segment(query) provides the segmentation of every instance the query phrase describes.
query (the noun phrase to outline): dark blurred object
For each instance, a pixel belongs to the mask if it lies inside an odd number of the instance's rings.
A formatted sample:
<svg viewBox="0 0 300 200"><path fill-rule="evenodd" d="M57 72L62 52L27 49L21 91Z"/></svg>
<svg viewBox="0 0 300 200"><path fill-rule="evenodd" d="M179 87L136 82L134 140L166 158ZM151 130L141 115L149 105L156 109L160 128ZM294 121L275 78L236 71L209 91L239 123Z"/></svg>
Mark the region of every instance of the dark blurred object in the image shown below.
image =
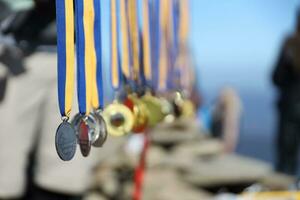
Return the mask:
<svg viewBox="0 0 300 200"><path fill-rule="evenodd" d="M288 37L284 43L277 63L273 75L273 82L279 91L278 105L279 123L277 139L277 158L276 169L281 172L293 175L297 174L298 158L298 152L300 140L300 13L299 11L297 25L295 33Z"/></svg>
<svg viewBox="0 0 300 200"><path fill-rule="evenodd" d="M0 55L0 62L6 66L11 74L15 76L19 75L25 72L25 69L23 61L24 56L23 51L19 48L15 46L5 46L3 49L2 53Z"/></svg>
<svg viewBox="0 0 300 200"><path fill-rule="evenodd" d="M35 6L30 9L23 9L13 13L4 2L0 1L0 14L1 32L0 37L3 47L0 56L0 63L4 64L4 66L8 68L9 75L17 76L25 72L24 59L27 56L31 55L40 45L55 45L56 43L55 11L55 1L51 0L35 0ZM8 77L6 77L0 79L0 103L4 98L5 90ZM7 41L6 38L10 38Z"/></svg>
<svg viewBox="0 0 300 200"><path fill-rule="evenodd" d="M45 29L55 20L55 1L51 0L35 0L35 5L32 9L19 11L10 16L4 24L2 28L3 35L11 34L20 45L29 45L34 46L43 44L47 43L48 44L50 40L52 45L56 44L56 33L54 30L54 35L48 36L52 39L42 37L46 34L43 34Z"/></svg>
<svg viewBox="0 0 300 200"><path fill-rule="evenodd" d="M7 82L8 77L5 75L4 75L0 77L0 101L1 103L4 99L5 94L6 90Z"/></svg>
<svg viewBox="0 0 300 200"><path fill-rule="evenodd" d="M11 14L11 10L8 5L4 2L0 1L0 22L5 19L5 18Z"/></svg>

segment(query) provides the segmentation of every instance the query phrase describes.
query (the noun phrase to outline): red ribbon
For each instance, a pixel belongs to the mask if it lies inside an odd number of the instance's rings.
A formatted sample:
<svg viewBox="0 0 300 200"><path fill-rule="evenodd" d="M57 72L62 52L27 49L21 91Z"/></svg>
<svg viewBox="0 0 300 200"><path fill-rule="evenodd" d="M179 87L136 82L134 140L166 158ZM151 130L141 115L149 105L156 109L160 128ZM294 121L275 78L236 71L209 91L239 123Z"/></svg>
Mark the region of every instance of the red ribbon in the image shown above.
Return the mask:
<svg viewBox="0 0 300 200"><path fill-rule="evenodd" d="M134 178L134 187L133 196L133 200L141 200L142 196L142 192L144 180L144 176L146 168L146 156L150 145L150 141L146 132L144 135L144 142L142 151L140 157L139 163L135 169Z"/></svg>

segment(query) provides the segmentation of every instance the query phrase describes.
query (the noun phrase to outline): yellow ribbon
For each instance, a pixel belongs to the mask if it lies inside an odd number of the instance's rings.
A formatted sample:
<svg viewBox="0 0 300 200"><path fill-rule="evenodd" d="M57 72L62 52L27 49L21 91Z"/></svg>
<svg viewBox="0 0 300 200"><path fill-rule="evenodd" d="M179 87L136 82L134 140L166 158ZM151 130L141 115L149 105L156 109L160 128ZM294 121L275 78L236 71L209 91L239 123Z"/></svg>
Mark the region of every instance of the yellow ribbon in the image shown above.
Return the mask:
<svg viewBox="0 0 300 200"><path fill-rule="evenodd" d="M111 66L112 80L112 84L115 89L119 87L119 82L120 82L119 78L118 59L118 44L117 25L117 0L111 0Z"/></svg>
<svg viewBox="0 0 300 200"><path fill-rule="evenodd" d="M126 0L120 0L120 16L121 22L120 27L121 25L122 46L122 71L127 79L129 79L130 75L130 70L129 51L129 41L128 17L126 2Z"/></svg>
<svg viewBox="0 0 300 200"><path fill-rule="evenodd" d="M160 43L161 41L160 46L159 75L159 80L158 89L161 91L163 91L167 89L167 84L166 86L167 79L168 67L168 63L167 44L167 34L168 30L167 29L168 25L169 7L169 0L161 0L160 3L160 30L161 32Z"/></svg>
<svg viewBox="0 0 300 200"><path fill-rule="evenodd" d="M85 65L86 95L86 114L90 113L91 104L98 104L98 99L97 101L96 98L91 98L93 93L93 97L96 97L95 93L94 89L95 89L94 85L95 81L96 57L95 53L94 40L94 7L93 0L84 0L84 20L85 42Z"/></svg>
<svg viewBox="0 0 300 200"><path fill-rule="evenodd" d="M130 39L132 48L133 68L133 79L136 81L138 81L139 76L140 72L139 54L140 52L139 43L140 45L139 36L138 24L137 11L137 5L136 0L128 0L128 8L130 33Z"/></svg>
<svg viewBox="0 0 300 200"><path fill-rule="evenodd" d="M69 117L71 112L74 92L74 86L75 58L74 54L75 50L74 37L74 9L73 0L65 0L65 5L66 33L66 70L65 99L65 113L67 117Z"/></svg>
<svg viewBox="0 0 300 200"><path fill-rule="evenodd" d="M152 78L151 59L151 53L150 40L150 36L149 11L149 4L148 0L143 0L143 58L144 72L146 80L150 81Z"/></svg>

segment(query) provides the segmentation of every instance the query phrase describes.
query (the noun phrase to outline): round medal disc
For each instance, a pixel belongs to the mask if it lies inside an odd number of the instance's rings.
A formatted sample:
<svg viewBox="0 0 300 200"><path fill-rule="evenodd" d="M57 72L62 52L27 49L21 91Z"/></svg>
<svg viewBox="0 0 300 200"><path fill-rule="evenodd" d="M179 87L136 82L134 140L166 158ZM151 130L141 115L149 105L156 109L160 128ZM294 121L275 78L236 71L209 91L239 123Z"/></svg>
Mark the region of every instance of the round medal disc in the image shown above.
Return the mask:
<svg viewBox="0 0 300 200"><path fill-rule="evenodd" d="M76 152L77 139L76 136L75 131L71 124L65 121L61 123L57 129L55 139L55 144L58 155L63 161L67 161L71 160L74 156Z"/></svg>
<svg viewBox="0 0 300 200"><path fill-rule="evenodd" d="M99 131L98 134L95 134L92 140L92 145L95 147L102 147L105 142L107 139L107 134L108 136L107 129L105 121L101 115L101 111L96 111L94 114L98 122L99 127Z"/></svg>
<svg viewBox="0 0 300 200"><path fill-rule="evenodd" d="M80 114L75 115L75 116L72 121L72 124L75 129L76 134L78 138L78 141L82 155L86 158L88 156L90 152L93 139L97 137L96 135L99 134L100 127L94 114L91 113L87 116L83 116Z"/></svg>
<svg viewBox="0 0 300 200"><path fill-rule="evenodd" d="M130 132L133 126L133 117L132 113L129 108L122 104L116 102L112 104L111 104L104 109L103 113L103 117L106 123L108 133L112 135L113 136L122 136Z"/></svg>

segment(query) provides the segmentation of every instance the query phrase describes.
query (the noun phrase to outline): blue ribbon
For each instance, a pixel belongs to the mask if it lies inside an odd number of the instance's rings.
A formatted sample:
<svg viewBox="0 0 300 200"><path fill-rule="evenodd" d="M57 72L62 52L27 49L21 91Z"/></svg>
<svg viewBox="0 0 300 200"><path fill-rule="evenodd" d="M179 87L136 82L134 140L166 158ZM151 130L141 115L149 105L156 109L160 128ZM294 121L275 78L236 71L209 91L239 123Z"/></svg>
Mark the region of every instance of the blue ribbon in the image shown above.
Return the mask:
<svg viewBox="0 0 300 200"><path fill-rule="evenodd" d="M84 115L86 114L86 103L87 105L86 99L86 95L85 64L85 42L84 21L83 19L84 15L84 0L75 0L76 4L75 9L76 7L76 33L77 63L77 91L79 108L79 112Z"/></svg>
<svg viewBox="0 0 300 200"><path fill-rule="evenodd" d="M95 15L94 28L94 37L96 56L96 67L97 65L96 77L98 94L99 106L100 109L103 109L104 105L103 83L102 64L102 51L101 32L101 5L100 1L102 0L94 0L94 11Z"/></svg>

